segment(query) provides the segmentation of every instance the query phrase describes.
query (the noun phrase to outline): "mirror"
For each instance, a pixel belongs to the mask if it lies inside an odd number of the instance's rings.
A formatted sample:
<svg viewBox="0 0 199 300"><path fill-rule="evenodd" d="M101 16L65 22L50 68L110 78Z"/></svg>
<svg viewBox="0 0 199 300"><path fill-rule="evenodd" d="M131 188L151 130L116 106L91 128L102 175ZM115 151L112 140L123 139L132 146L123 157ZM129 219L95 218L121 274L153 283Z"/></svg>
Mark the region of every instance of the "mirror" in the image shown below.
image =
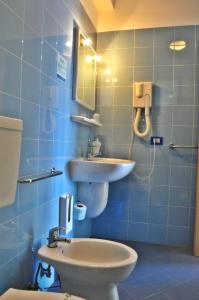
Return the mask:
<svg viewBox="0 0 199 300"><path fill-rule="evenodd" d="M84 35L79 29L80 28L75 28L74 41L75 41L74 46L74 70L73 75L74 73L73 80L73 99L83 106L90 110L95 111L95 106L96 72L96 59L97 55L91 44L91 40Z"/></svg>

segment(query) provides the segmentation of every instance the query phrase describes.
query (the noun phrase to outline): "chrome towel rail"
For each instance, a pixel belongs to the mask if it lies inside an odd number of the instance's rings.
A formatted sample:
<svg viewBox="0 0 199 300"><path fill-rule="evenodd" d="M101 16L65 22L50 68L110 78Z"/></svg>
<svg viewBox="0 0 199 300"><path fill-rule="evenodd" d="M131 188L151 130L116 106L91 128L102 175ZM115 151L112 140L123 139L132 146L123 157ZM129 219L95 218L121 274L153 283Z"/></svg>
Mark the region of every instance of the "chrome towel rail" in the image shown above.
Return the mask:
<svg viewBox="0 0 199 300"><path fill-rule="evenodd" d="M183 148L181 149L196 149L199 147L197 146L192 145L190 146L186 146L176 145L172 143L171 143L168 145L171 150Z"/></svg>
<svg viewBox="0 0 199 300"><path fill-rule="evenodd" d="M29 177L25 176L18 179L18 183L23 184L27 184L42 180L48 178L60 175L64 174L63 173L62 171L59 171L54 168L51 168L50 172L47 172L37 176L31 176Z"/></svg>

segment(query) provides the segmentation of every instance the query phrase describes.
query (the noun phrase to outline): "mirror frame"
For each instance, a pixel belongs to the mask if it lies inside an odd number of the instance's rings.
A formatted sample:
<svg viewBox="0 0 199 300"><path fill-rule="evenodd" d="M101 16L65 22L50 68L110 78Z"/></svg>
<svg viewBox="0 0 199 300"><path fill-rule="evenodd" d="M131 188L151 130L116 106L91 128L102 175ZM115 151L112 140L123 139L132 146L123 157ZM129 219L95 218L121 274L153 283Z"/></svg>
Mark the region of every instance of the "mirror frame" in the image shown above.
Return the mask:
<svg viewBox="0 0 199 300"><path fill-rule="evenodd" d="M96 80L97 76L96 67L96 61L95 64L95 87L94 85L95 93L94 102L92 106L88 104L86 104L83 100L78 98L77 88L78 84L78 72L79 54L79 49L80 35L83 35L85 39L87 37L82 31L77 24L74 27L74 39L73 46L74 56L73 63L74 61L73 70L73 81L72 96L73 100L80 104L82 106L92 111L95 111L96 105ZM95 49L94 49L91 44L90 48L91 47L94 53L95 55L96 53Z"/></svg>

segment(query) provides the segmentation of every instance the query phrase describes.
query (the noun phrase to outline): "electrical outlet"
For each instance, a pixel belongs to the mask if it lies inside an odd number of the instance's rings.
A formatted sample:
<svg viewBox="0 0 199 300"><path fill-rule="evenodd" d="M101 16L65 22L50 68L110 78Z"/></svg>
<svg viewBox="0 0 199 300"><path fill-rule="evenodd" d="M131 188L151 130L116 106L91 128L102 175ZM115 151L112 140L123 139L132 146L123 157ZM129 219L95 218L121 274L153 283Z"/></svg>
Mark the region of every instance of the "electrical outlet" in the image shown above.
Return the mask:
<svg viewBox="0 0 199 300"><path fill-rule="evenodd" d="M157 136L152 136L150 139L150 144L152 145L156 144L154 145L163 145L163 137Z"/></svg>

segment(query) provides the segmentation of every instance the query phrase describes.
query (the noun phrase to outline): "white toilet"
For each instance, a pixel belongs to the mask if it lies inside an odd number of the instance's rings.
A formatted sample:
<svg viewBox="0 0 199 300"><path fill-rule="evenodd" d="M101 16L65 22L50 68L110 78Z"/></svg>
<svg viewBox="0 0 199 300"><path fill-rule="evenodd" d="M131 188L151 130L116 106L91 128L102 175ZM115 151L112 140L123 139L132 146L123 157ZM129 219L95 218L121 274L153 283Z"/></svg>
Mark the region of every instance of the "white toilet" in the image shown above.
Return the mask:
<svg viewBox="0 0 199 300"><path fill-rule="evenodd" d="M45 292L31 291L19 290L10 288L9 290L0 297L1 300L86 300L82 298L81 298L66 294L67 293L49 293Z"/></svg>

